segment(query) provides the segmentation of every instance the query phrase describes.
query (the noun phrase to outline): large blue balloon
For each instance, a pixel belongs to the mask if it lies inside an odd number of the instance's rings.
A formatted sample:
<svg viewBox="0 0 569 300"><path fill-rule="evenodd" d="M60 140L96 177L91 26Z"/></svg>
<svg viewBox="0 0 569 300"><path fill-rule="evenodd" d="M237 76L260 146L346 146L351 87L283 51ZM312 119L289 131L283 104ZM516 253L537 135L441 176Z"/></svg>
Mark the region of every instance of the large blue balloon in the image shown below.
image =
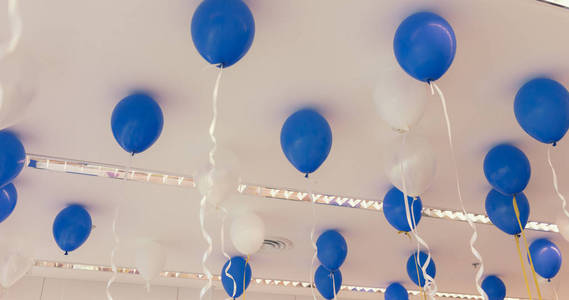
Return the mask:
<svg viewBox="0 0 569 300"><path fill-rule="evenodd" d="M562 256L561 252L557 246L552 242L546 239L538 239L531 243L529 249L534 266L536 272L543 278L550 279L556 276L560 269L562 264Z"/></svg>
<svg viewBox="0 0 569 300"><path fill-rule="evenodd" d="M116 106L113 111L111 119L111 124L113 135L121 147L129 153L136 154L144 151L154 144L159 137L162 131L164 121L162 111L158 103L148 95L143 93L134 93L121 100Z"/></svg>
<svg viewBox="0 0 569 300"><path fill-rule="evenodd" d="M488 300L503 300L506 295L506 286L497 276L491 275L485 278L482 283L482 288L488 296Z"/></svg>
<svg viewBox="0 0 569 300"><path fill-rule="evenodd" d="M15 208L17 201L17 194L16 187L11 183L1 188L0 189L0 223L10 216Z"/></svg>
<svg viewBox="0 0 569 300"><path fill-rule="evenodd" d="M493 189L487 195L485 203L485 207L487 214L494 225L504 232L510 235L516 235L521 233L521 231L515 212L513 204L513 196L505 195ZM520 193L515 196L520 215L520 220L524 229L528 220L530 212L530 208L529 203L524 193Z"/></svg>
<svg viewBox="0 0 569 300"><path fill-rule="evenodd" d="M205 0L198 7L194 13L191 24L191 33L194 44L200 54L211 64L220 64L225 68L234 64L242 58L247 52L251 46L255 35L255 24L253 16L246 4L240 0Z"/></svg>
<svg viewBox="0 0 569 300"><path fill-rule="evenodd" d="M383 202L383 211L387 220L396 230L404 232L409 232L411 228L408 223L403 193L395 187L392 187L385 196ZM410 216L412 223L414 220L414 227L419 224L420 219L421 219L422 203L418 196L417 199L407 196L408 204L411 211L412 207L412 215Z"/></svg>
<svg viewBox="0 0 569 300"><path fill-rule="evenodd" d="M228 266L229 265L229 261L226 262L222 269L221 274L221 278L222 284L226 292L230 297L237 298L241 296L250 284L251 279L252 275L252 271L249 263L242 257L237 256L230 259L231 265L228 270L228 272L233 278L233 280L225 274ZM235 296L234 293L234 279L236 287Z"/></svg>
<svg viewBox="0 0 569 300"><path fill-rule="evenodd" d="M400 284L398 283L393 283L389 285L385 291L385 294L384 299L387 300L408 300L409 298L407 290Z"/></svg>
<svg viewBox="0 0 569 300"><path fill-rule="evenodd" d="M517 120L521 127L525 131L531 136L541 142L546 144L555 143L563 137L569 128L569 93L565 87L552 79L546 78L536 78L526 83L521 87L516 95L514 103L514 112Z"/></svg>
<svg viewBox="0 0 569 300"><path fill-rule="evenodd" d="M316 243L317 249L317 256L322 265L329 270L336 270L342 265L346 258L348 249L347 244L345 240L341 234L334 230L328 230L321 234L318 239Z"/></svg>
<svg viewBox="0 0 569 300"><path fill-rule="evenodd" d="M88 238L91 232L92 226L92 222L91 217L87 210L80 205L74 204L62 210L56 217L53 224L53 234L56 242L60 248L65 252L66 256L70 252L75 250L81 246Z"/></svg>
<svg viewBox="0 0 569 300"><path fill-rule="evenodd" d="M421 267L426 263L428 255L421 251L419 254L419 258L417 261L417 254L413 253L409 258L407 262L407 267L406 265L408 275L411 280L417 285L421 287L425 286L425 281ZM426 271L428 275L434 279L436 274L436 266L432 257L427 267Z"/></svg>
<svg viewBox="0 0 569 300"><path fill-rule="evenodd" d="M393 45L396 58L402 68L410 75L418 80L426 82L438 80L448 69L454 58L456 50L456 40L454 32L450 24L443 18L431 12L420 12L407 17L399 26L395 34Z"/></svg>
<svg viewBox="0 0 569 300"><path fill-rule="evenodd" d="M12 133L8 131L2 130L0 134L0 187L2 187L9 183L19 175L23 168L26 160L26 155L24 147L18 138Z"/></svg>
<svg viewBox="0 0 569 300"><path fill-rule="evenodd" d="M506 195L513 195L522 192L529 182L531 174L531 167L529 161L523 152L514 146L507 144L500 144L491 149L487 154L484 160L484 172L487 179L494 189Z"/></svg>
<svg viewBox="0 0 569 300"><path fill-rule="evenodd" d="M280 140L282 149L285 155L295 168L307 175L317 170L326 159L330 151L332 143L332 134L331 129L326 119L313 109L302 109L289 116L282 127Z"/></svg>
<svg viewBox="0 0 569 300"><path fill-rule="evenodd" d="M323 266L321 266L315 271L314 282L316 287L324 299L333 299L335 294L337 295L340 290L342 282L342 276L340 270L330 271Z"/></svg>

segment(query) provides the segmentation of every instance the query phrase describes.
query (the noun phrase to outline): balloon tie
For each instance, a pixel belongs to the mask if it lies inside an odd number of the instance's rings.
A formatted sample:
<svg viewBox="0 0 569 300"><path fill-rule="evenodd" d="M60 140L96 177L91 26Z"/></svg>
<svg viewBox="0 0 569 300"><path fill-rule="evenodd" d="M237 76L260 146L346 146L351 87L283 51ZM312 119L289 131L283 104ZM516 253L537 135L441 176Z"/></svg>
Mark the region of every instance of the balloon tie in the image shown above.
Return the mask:
<svg viewBox="0 0 569 300"><path fill-rule="evenodd" d="M246 286L246 272L247 268L246 268L249 262L250 257L248 254L244 265L243 278L243 290L242 297L243 295L243 300L245 300Z"/></svg>
<svg viewBox="0 0 569 300"><path fill-rule="evenodd" d="M66 252L63 254L67 256L68 255L68 251L64 251Z"/></svg>
<svg viewBox="0 0 569 300"><path fill-rule="evenodd" d="M520 260L520 262L522 269L524 280L528 294L529 298L529 300L532 300L532 297L528 279L525 267L523 260L523 256L521 250L519 242L519 235L514 235L517 249Z"/></svg>
<svg viewBox="0 0 569 300"><path fill-rule="evenodd" d="M221 249L222 253L227 260L228 260L228 264L224 271L225 276L226 276L232 280L233 284L233 292L231 298L235 298L237 288L236 281L232 275L228 272L231 267L232 261L231 263L231 258L225 250L225 240L224 236L225 226L226 219L228 215L228 210L223 207L217 207L222 211L223 215L222 218L221 235L220 233L221 241Z"/></svg>
<svg viewBox="0 0 569 300"><path fill-rule="evenodd" d="M427 259L421 269L425 283L424 287L425 291L429 290L430 297L434 297L437 291L437 286L434 278L429 275L426 270L428 266L431 261L431 251L429 246L418 234L416 230L416 226L414 213L412 209L411 210L407 200L408 196L405 177L405 169L402 163L399 165L402 182L403 194L404 197L403 200L405 207L407 222L410 228L411 233L417 242L417 260L419 255L421 244L427 251ZM407 134L404 134L402 142L402 152L405 147ZM419 283L420 286L420 280Z"/></svg>
<svg viewBox="0 0 569 300"><path fill-rule="evenodd" d="M524 230L523 226L520 219L520 214L517 202L515 195L513 197L513 205L516 216L521 233L522 237L523 237L526 248L527 253L529 260L532 273L532 274L536 288L539 300L542 300L541 292L540 290L538 281L531 254L529 250L529 246Z"/></svg>
<svg viewBox="0 0 569 300"><path fill-rule="evenodd" d="M554 147L557 146L557 142L553 142L552 146Z"/></svg>
<svg viewBox="0 0 569 300"><path fill-rule="evenodd" d="M118 274L118 269L116 263L116 254L119 250L120 242L120 238L117 232L116 227L120 212L121 204L119 203L115 209L114 216L112 224L112 233L114 241L114 245L111 251L110 260L111 261L112 275L109 279L106 286L106 295L108 300L112 300L113 298L110 291L111 286L117 278ZM127 187L126 182L131 171L134 158L134 155L130 155L128 163L123 180L124 181L122 185L123 191L123 201L126 201L126 196L127 192L126 187Z"/></svg>
<svg viewBox="0 0 569 300"><path fill-rule="evenodd" d="M456 186L458 194L458 198L461 209L469 225L472 229L473 233L470 240L470 249L473 255L478 261L480 267L477 272L475 278L476 289L483 298L484 299L489 299L486 293L481 286L481 280L484 273L484 264L483 259L479 251L475 248L475 244L478 238L478 233L476 225L472 221L469 214L467 213L462 196L461 187L456 156L453 143L453 139L451 125L444 95L436 83L429 81L428 83L431 90L431 94L434 95L436 91L441 101L446 124L452 163L453 164Z"/></svg>
<svg viewBox="0 0 569 300"><path fill-rule="evenodd" d="M314 276L314 266L317 256L317 246L315 240L315 234L317 222L317 216L316 211L315 200L312 189L312 185L307 173L305 178L307 179L307 186L308 194L310 198L311 202L312 218L312 225L310 234L311 244L314 250L311 262L309 278L309 282L311 282L311 291L314 300L317 300L317 298L314 287L315 287Z"/></svg>
<svg viewBox="0 0 569 300"><path fill-rule="evenodd" d="M212 145L208 155L209 159L210 168L207 179L208 181L208 192L204 194L200 202L200 227L202 236L208 245L202 257L202 269L204 274L206 275L207 281L206 285L200 290L200 300L204 297L207 292L211 289L213 276L206 264L207 260L213 249L213 244L212 239L206 230L205 225L205 216L207 205L207 197L210 193L213 183L213 174L216 166L215 159L215 154L217 147L217 141L215 135L218 111L217 110L218 96L221 78L223 71L223 66L219 65L219 72L216 79L212 95L212 118L209 129L209 135Z"/></svg>
<svg viewBox="0 0 569 300"><path fill-rule="evenodd" d="M8 0L8 11L11 34L11 37L9 41L3 45L0 46L0 59L2 59L13 52L17 46L21 37L22 33L22 20L18 8L18 0Z"/></svg>
<svg viewBox="0 0 569 300"><path fill-rule="evenodd" d="M559 191L557 174L556 173L555 169L552 163L551 156L551 148L547 146L547 160L552 172L553 182L554 189L557 195L560 199L562 203L562 209L565 215L569 218L569 213L567 209L567 202L563 194Z"/></svg>

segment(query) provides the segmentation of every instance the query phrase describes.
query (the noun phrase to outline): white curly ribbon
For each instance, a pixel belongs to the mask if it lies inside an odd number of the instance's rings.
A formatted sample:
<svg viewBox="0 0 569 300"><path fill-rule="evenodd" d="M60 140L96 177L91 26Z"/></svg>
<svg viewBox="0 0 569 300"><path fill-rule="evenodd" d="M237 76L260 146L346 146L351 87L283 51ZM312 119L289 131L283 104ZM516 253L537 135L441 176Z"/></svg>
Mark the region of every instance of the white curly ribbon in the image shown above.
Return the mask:
<svg viewBox="0 0 569 300"><path fill-rule="evenodd" d="M116 263L116 255L119 250L120 246L120 238L117 232L116 227L120 212L121 204L120 202L115 209L114 216L112 224L112 231L114 242L114 244L110 257L112 271L112 275L109 279L106 286L106 296L108 300L113 300L110 290L112 284L116 281L118 274L118 269ZM130 157L123 180L124 180L122 188L123 188L123 201L126 201L126 197L127 193L126 188L127 187L126 182L131 171L134 158L134 152Z"/></svg>
<svg viewBox="0 0 569 300"><path fill-rule="evenodd" d="M336 289L335 279L334 272L331 273L331 274L333 286L332 285L333 289L333 293L334 297L333 299L335 300L337 296Z"/></svg>
<svg viewBox="0 0 569 300"><path fill-rule="evenodd" d="M310 234L311 244L314 250L313 256L312 257L310 269L309 282L311 282L311 292L314 300L317 300L317 296L315 291L314 272L314 265L316 261L317 255L317 247L315 239L315 234L317 222L317 216L316 211L315 200L314 195L312 191L312 186L310 177L306 177L307 183L308 188L307 188L309 196L311 201L312 219L313 220Z"/></svg>
<svg viewBox="0 0 569 300"><path fill-rule="evenodd" d="M485 300L489 298L481 286L481 281L484 271L484 263L480 252L475 248L475 244L478 238L478 234L476 226L472 221L464 206L464 202L462 197L460 181L457 162L453 142L452 131L444 95L436 83L430 81L429 86L431 90L431 94L435 96L435 90L440 98L445 118L449 143L451 154L451 159L454 167L455 179L459 202L461 210L467 217L466 219L473 231L470 241L470 248L473 255L478 260L479 268L476 274L475 279L476 289Z"/></svg>
<svg viewBox="0 0 569 300"><path fill-rule="evenodd" d="M409 227L413 237L414 237L417 242L417 250L416 257L418 265L421 265L419 259L420 247L422 246L426 249L427 253L427 258L425 262L421 267L422 272L425 283L423 288L428 295L432 298L436 294L437 290L437 286L434 278L429 275L426 270L431 260L431 252L430 248L426 242L419 236L416 230L415 218L414 213L410 208L407 200L408 196L406 185L404 164L400 162L400 171L402 182L403 193L404 199L404 203L406 211L406 216ZM407 134L406 133L403 135L402 146L403 150L405 146Z"/></svg>
<svg viewBox="0 0 569 300"><path fill-rule="evenodd" d="M9 21L11 32L11 39L4 44L0 45L0 59L1 59L13 52L17 46L21 37L22 33L22 20L18 8L18 0L8 0L8 11Z"/></svg>
<svg viewBox="0 0 569 300"><path fill-rule="evenodd" d="M547 146L547 157L548 163L551 169L553 178L553 183L555 191L562 203L562 209L565 215L569 218L569 213L567 210L566 205L567 207L567 202L565 198L561 192L559 191L557 174L555 169L552 163L551 156L551 146L550 148L548 144Z"/></svg>
<svg viewBox="0 0 569 300"><path fill-rule="evenodd" d="M217 110L218 95L220 83L223 71L223 66L219 64L219 71L213 91L212 100L212 110L213 114L209 130L210 139L212 143L212 147L209 152L209 160L210 168L207 179L209 190L213 186L213 176L216 165L215 160L215 154L217 147L217 141L215 135L215 131L217 120L218 111ZM200 227L202 235L208 246L203 255L202 260L202 269L207 278L207 282L200 292L200 300L204 297L207 292L211 289L213 276L206 264L207 260L213 249L212 239L206 230L205 225L205 216L207 205L207 197L210 191L207 192L202 198L200 202Z"/></svg>
<svg viewBox="0 0 569 300"><path fill-rule="evenodd" d="M222 219L221 232L220 237L221 235L221 249L222 253L227 260L228 260L228 264L224 271L225 276L226 276L232 280L233 284L233 292L231 297L227 298L228 299L234 299L236 294L237 288L236 282L233 276L228 272L231 267L232 261L231 263L231 258L227 252L225 250L225 225L228 214L229 215L228 211L224 207L218 206L218 210L219 208L221 210L223 214Z"/></svg>

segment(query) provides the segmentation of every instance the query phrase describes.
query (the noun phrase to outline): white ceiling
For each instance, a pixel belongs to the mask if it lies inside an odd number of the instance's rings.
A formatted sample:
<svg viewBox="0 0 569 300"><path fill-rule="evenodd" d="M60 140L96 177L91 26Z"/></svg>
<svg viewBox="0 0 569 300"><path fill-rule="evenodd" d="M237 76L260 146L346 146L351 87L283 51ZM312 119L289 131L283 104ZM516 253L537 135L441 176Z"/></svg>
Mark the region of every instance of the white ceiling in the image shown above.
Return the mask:
<svg viewBox="0 0 569 300"><path fill-rule="evenodd" d="M484 214L484 199L489 188L482 171L483 154L495 143L509 140L524 150L532 164L532 178L526 192L531 204L531 220L554 222L561 206L553 191L550 172L546 163L546 146L531 139L516 123L513 113L513 98L518 87L533 74L546 74L569 85L569 62L565 58L569 43L569 11L530 0L425 1L323 0L249 1L257 24L254 44L244 59L224 72L220 92L218 134L221 148L233 150L241 165L239 172L245 182L305 190L304 178L289 164L279 148L280 125L293 110L309 103L321 108L333 130L333 148L327 161L314 175L316 191L380 200L389 186L381 164L382 150L395 135L376 115L371 98L377 77L396 64L392 52L392 36L399 22L414 11L426 9L442 14L453 26L458 40L457 55L451 68L438 83L446 94L453 127L467 210ZM110 128L110 115L114 105L132 89L148 89L156 94L166 116L163 134L153 147L136 157L133 166L179 174L194 174L205 167L210 144L207 133L211 114L211 93L217 71L204 62L192 45L188 26L198 0L48 1L21 1L25 32L16 54L9 59L26 62L25 78L34 78L36 95L24 118L12 128L21 136L28 152L54 156L125 165L129 156L115 143ZM37 258L108 265L112 244L111 225L114 208L126 196L118 228L125 241L140 235L154 236L168 246L168 270L200 272L199 260L205 247L198 229L199 194L194 190L55 173L26 169L16 182L21 198L15 213L0 226L0 233L27 244ZM382 287L397 279L412 287L403 268L412 246L405 238L396 234L381 215L363 210L318 206L318 229L338 228L348 240L349 256L342 269L345 283ZM227 205L235 212L250 209L259 212L265 221L268 235L292 239L295 248L281 253L261 253L252 258L254 275L261 277L307 280L312 252L309 235L312 218L309 204L236 196ZM441 220L423 219L419 231L432 248L437 265L437 280L440 290L474 293L472 258L467 244L471 233L467 224ZM458 206L440 102L434 98L416 131L430 138L438 154L438 170L434 185L422 198L426 206L457 210ZM513 239L491 226L481 224L479 246L489 272L499 274L507 284L509 296L524 296L523 282ZM87 204L97 227L84 247L64 258L51 238L51 222L58 211L69 201ZM569 178L568 148L563 140L553 153L563 193ZM556 234L529 232L530 238L546 236L554 240L569 258L569 246ZM119 256L120 265L134 265L128 241ZM207 221L215 236L219 235L219 217L213 214ZM210 260L213 270L220 269L224 257L217 251ZM564 266L558 279L569 280L569 268ZM561 287L561 295L569 295L569 286Z"/></svg>

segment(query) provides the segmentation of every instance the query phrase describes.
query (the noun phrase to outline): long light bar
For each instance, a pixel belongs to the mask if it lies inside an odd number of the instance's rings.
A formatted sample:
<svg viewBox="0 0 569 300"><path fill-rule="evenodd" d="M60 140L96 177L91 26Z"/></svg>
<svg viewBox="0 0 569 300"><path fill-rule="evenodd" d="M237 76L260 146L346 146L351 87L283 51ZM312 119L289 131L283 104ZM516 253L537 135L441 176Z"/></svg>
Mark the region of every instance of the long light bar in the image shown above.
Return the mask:
<svg viewBox="0 0 569 300"><path fill-rule="evenodd" d="M129 171L125 166L121 166L45 156L44 155L28 154L26 165L31 168L59 172L124 180L190 188L195 188L196 184L192 176L170 174L163 172L131 168ZM309 193L290 189L267 187L254 184L240 184L237 189L240 194L263 197L272 199L311 202ZM319 204L377 211L382 211L382 201L336 195L313 193L314 201ZM469 218L473 223L486 224L491 224L490 218L483 214L465 213L458 211L424 207L422 211L423 216L432 218L466 222ZM533 221L528 221L526 229L538 231L559 233L557 224Z"/></svg>
<svg viewBox="0 0 569 300"><path fill-rule="evenodd" d="M36 260L34 266L40 268L47 268L69 270L77 270L99 272L112 272L112 267L108 266L92 265L88 264L70 263L50 261L40 260ZM312 283L303 281L260 278L252 278L251 282L261 286L269 286L291 288L302 288L306 289L311 288ZM205 274L199 273L181 272L165 271L160 273L160 277L167 278L175 278L195 280L207 280ZM385 293L385 288L375 287L367 287L351 285L342 285L340 290L345 291L361 293L370 293L381 294ZM460 299L483 299L477 295L445 292L437 292L435 296L439 298ZM121 274L140 275L136 268L128 267L118 267L117 272ZM409 290L408 293L415 296L421 293L417 290ZM219 282L222 278L218 275L214 275L212 279ZM525 298L504 298L507 300L525 300Z"/></svg>

